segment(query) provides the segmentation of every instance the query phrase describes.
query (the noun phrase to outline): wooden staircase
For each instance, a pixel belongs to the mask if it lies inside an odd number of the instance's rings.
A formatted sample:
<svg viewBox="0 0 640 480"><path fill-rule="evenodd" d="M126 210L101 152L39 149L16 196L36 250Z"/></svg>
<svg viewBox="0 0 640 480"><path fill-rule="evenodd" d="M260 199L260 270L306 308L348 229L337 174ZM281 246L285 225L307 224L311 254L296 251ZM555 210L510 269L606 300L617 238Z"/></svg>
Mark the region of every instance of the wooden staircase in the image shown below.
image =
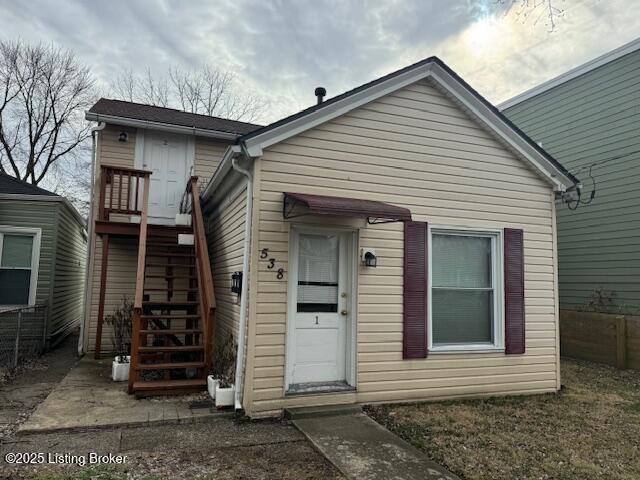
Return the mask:
<svg viewBox="0 0 640 480"><path fill-rule="evenodd" d="M129 392L138 396L165 395L198 391L206 389L206 378L211 368L215 304L209 258L200 203L197 177L191 177L185 193L188 207L192 216L192 228L153 226L152 233L147 227L147 214L148 192L145 187L141 219L132 338ZM186 232L194 234L194 245L178 245L178 234Z"/></svg>

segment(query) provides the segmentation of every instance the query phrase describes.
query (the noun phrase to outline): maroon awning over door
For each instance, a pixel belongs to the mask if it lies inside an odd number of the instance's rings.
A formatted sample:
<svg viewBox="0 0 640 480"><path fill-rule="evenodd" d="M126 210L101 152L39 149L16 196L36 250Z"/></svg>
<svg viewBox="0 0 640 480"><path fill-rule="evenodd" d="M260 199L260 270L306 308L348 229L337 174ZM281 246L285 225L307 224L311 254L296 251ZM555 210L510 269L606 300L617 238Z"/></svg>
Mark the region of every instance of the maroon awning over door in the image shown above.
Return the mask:
<svg viewBox="0 0 640 480"><path fill-rule="evenodd" d="M285 219L303 215L328 215L366 218L371 223L377 223L393 221L410 221L412 217L409 209L378 201L341 197L285 192L284 196L283 215Z"/></svg>

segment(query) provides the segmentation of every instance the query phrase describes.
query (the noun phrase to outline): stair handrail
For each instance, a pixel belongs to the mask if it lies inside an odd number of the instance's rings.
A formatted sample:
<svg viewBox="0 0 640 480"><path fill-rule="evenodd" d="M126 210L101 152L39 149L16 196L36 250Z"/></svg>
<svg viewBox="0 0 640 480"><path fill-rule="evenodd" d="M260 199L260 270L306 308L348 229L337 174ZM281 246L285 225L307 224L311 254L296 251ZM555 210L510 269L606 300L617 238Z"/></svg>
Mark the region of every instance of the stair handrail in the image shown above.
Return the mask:
<svg viewBox="0 0 640 480"><path fill-rule="evenodd" d="M196 270L198 278L198 283L200 287L200 298L201 316L203 323L205 363L208 375L211 369L214 327L215 302L214 289L203 217L200 201L200 190L197 176L193 176L189 179L187 190L190 190L191 198L191 206L192 222L194 234L194 242L196 258Z"/></svg>
<svg viewBox="0 0 640 480"><path fill-rule="evenodd" d="M109 221L112 213L124 215L140 215L142 210L142 205L140 205L140 182L150 175L151 171L125 167L103 164L100 168L100 179L98 211L98 220L103 221ZM107 199L107 187L109 185L109 195Z"/></svg>
<svg viewBox="0 0 640 480"><path fill-rule="evenodd" d="M138 352L140 341L142 306L144 295L144 281L146 262L147 230L148 224L148 206L150 183L150 171L143 176L143 184L142 207L140 217L140 224L137 265L135 295L133 317L132 321L130 366L129 381L128 387L129 393L133 393L133 386L138 377L139 373L137 369L138 359Z"/></svg>

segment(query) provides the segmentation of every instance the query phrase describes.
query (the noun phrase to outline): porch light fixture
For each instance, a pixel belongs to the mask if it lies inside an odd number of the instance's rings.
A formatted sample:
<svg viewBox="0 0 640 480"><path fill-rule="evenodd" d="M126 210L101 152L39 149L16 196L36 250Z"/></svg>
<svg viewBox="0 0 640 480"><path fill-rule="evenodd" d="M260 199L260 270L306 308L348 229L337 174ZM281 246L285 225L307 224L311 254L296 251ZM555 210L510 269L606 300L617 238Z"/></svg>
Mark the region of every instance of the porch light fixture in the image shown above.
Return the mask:
<svg viewBox="0 0 640 480"><path fill-rule="evenodd" d="M371 267L375 268L377 265L377 257L374 249L363 248L361 251L361 260L363 264L367 267Z"/></svg>
<svg viewBox="0 0 640 480"><path fill-rule="evenodd" d="M239 295L241 294L242 276L242 272L233 272L232 275L232 281L231 292Z"/></svg>
<svg viewBox="0 0 640 480"><path fill-rule="evenodd" d="M119 142L123 142L124 143L128 141L128 133L124 131L122 131L119 133L118 140Z"/></svg>

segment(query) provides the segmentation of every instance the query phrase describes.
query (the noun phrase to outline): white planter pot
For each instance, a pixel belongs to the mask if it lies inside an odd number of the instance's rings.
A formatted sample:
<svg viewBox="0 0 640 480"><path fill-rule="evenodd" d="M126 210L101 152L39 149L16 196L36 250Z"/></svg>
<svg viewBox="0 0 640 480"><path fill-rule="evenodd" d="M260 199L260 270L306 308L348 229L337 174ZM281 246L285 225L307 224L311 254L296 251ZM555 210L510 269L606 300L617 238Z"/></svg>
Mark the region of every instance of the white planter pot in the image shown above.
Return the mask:
<svg viewBox="0 0 640 480"><path fill-rule="evenodd" d="M113 381L121 382L122 381L128 381L129 377L130 363L130 356L126 356L127 362L125 363L118 363L118 357L114 357L112 364L112 377Z"/></svg>
<svg viewBox="0 0 640 480"><path fill-rule="evenodd" d="M219 382L219 380L210 374L207 378L207 382L208 392L212 399L216 399L216 390L218 386Z"/></svg>
<svg viewBox="0 0 640 480"><path fill-rule="evenodd" d="M181 245L194 245L194 235L192 234L178 234L178 244Z"/></svg>
<svg viewBox="0 0 640 480"><path fill-rule="evenodd" d="M191 226L192 218L191 214L185 214L177 213L175 217L175 222L176 226Z"/></svg>
<svg viewBox="0 0 640 480"><path fill-rule="evenodd" d="M215 401L216 407L234 406L235 397L235 390L234 386L227 388L222 388L217 384L215 392Z"/></svg>

